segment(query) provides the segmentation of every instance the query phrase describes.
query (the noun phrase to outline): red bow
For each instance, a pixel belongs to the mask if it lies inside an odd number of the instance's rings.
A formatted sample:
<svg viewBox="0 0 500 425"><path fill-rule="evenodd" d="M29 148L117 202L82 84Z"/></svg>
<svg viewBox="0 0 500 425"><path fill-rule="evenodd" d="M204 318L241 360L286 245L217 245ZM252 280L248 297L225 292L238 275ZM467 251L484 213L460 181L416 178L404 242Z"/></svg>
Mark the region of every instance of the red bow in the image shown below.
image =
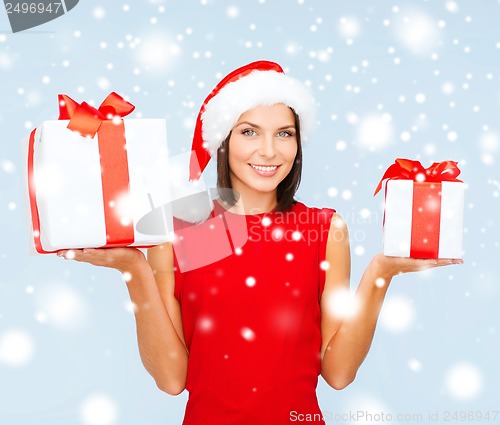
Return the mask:
<svg viewBox="0 0 500 425"><path fill-rule="evenodd" d="M385 172L374 193L374 197L379 192L385 179L401 179L412 180L418 182L436 182L449 181L460 182L462 181L455 178L460 174L460 170L457 165L458 163L454 161L443 161L439 163L434 163L426 169L422 165L419 161L410 160L408 159L398 158Z"/></svg>
<svg viewBox="0 0 500 425"><path fill-rule="evenodd" d="M88 136L93 138L99 129L103 121L107 120L111 120L115 117L123 117L131 113L136 107L128 102L115 92L111 92L105 99L97 109L85 102L79 104L68 96L61 94L59 96L59 120L69 120L68 129L79 132L83 136Z"/></svg>

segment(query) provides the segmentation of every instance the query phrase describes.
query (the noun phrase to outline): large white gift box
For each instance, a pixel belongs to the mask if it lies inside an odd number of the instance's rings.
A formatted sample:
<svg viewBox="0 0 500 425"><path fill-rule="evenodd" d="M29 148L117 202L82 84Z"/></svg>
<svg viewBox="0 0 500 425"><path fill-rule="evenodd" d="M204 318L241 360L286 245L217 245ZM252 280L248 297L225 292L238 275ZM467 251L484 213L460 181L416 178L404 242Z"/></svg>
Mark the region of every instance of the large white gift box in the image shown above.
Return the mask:
<svg viewBox="0 0 500 425"><path fill-rule="evenodd" d="M28 191L32 248L32 253L48 253L63 249L69 249L126 246L142 247L153 246L173 239L172 214L167 210L171 202L169 178L170 179L165 119L120 119L113 108L113 117L109 116L99 124L94 124L99 127L93 137L81 135L87 131L77 131L69 119L46 121L32 132L26 144ZM135 225L156 206L163 205L162 226L156 226L156 230L143 233ZM82 110L76 110L77 123ZM109 109L102 109L109 114Z"/></svg>

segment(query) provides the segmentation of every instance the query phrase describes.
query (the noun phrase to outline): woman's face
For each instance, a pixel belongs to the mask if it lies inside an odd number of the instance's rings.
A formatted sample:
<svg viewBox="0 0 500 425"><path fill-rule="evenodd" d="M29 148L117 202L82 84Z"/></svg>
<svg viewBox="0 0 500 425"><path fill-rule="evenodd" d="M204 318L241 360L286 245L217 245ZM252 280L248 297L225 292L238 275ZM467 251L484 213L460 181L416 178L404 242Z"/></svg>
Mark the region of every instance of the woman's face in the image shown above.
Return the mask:
<svg viewBox="0 0 500 425"><path fill-rule="evenodd" d="M268 192L275 191L278 185L288 174L293 166L297 151L297 141L294 115L291 109L282 103L270 106L259 106L242 114L233 129L229 141L229 165L232 188L241 194L250 189L260 192Z"/></svg>

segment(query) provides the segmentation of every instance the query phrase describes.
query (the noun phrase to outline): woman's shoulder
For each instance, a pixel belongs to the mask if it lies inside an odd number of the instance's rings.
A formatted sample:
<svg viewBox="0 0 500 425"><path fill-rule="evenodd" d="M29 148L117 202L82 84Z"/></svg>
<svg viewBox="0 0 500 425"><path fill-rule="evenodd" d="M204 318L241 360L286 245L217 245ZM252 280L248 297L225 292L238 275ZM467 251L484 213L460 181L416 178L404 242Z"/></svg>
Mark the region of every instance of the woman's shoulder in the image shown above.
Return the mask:
<svg viewBox="0 0 500 425"><path fill-rule="evenodd" d="M291 211L297 214L308 215L314 223L318 223L325 224L329 224L333 215L337 212L334 208L326 207L319 207L309 206L297 200L295 200L292 206Z"/></svg>
<svg viewBox="0 0 500 425"><path fill-rule="evenodd" d="M333 208L329 207L321 207L309 206L300 201L296 200L295 200L292 206L292 210L299 211L323 212L335 212L337 211Z"/></svg>

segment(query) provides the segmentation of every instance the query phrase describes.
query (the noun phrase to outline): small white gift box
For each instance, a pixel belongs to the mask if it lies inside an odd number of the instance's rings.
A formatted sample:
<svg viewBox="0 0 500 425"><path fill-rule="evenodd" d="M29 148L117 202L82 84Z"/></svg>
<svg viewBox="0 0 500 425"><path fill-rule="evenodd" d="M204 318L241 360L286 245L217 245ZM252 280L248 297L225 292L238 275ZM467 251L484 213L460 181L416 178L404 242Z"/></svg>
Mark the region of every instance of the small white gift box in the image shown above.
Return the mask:
<svg viewBox="0 0 500 425"><path fill-rule="evenodd" d="M462 257L463 251L464 183L456 178L460 173L457 162L453 161L434 162L429 168L424 168L419 161L402 158L397 158L394 163L386 170L375 191L375 195L381 190L384 180L389 179L386 185L385 198L383 252L385 256L392 256L416 258L444 258L457 259Z"/></svg>
<svg viewBox="0 0 500 425"><path fill-rule="evenodd" d="M417 258L462 258L463 242L464 186L462 182L415 182L411 180L389 180L387 184L385 200L384 233L383 243L384 249L384 255Z"/></svg>

